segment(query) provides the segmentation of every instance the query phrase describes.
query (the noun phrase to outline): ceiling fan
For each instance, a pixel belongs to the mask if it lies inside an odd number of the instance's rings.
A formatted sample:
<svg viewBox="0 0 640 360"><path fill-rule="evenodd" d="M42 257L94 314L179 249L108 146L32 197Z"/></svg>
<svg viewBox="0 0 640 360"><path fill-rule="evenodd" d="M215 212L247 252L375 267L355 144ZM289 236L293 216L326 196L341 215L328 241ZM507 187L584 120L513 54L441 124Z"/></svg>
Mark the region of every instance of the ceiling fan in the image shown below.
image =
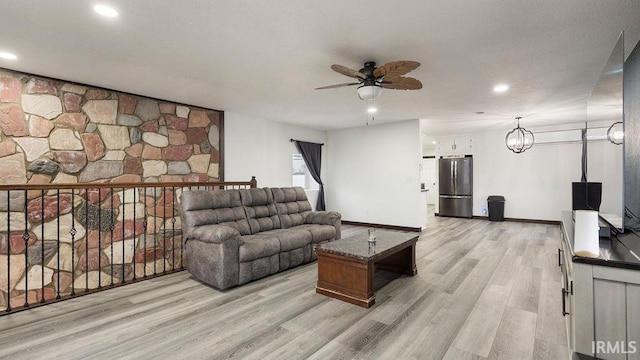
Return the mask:
<svg viewBox="0 0 640 360"><path fill-rule="evenodd" d="M369 61L364 63L364 67L358 71L352 69L345 66L335 64L331 66L333 70L343 75L357 79L357 82L344 83L321 87L316 88L316 90L329 89L347 86L359 85L357 89L359 97L363 100L371 100L377 98L381 93L383 88L398 90L417 90L422 88L422 83L415 78L402 76L419 67L420 63L413 61L393 61L377 67L375 62Z"/></svg>

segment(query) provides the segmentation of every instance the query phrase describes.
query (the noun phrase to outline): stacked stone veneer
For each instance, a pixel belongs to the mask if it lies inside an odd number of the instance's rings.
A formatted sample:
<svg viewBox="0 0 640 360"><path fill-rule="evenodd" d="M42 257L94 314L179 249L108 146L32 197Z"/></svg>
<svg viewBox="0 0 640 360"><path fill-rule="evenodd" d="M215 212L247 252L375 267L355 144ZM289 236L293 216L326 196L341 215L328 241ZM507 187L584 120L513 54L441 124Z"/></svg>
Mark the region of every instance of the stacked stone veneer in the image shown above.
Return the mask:
<svg viewBox="0 0 640 360"><path fill-rule="evenodd" d="M182 261L179 214L176 202L180 190L161 187L124 189L65 189L63 184L88 183L144 183L219 181L221 112L182 105L0 69L0 184L60 184L60 190L36 191L0 191L0 308L23 306L26 298L30 303L76 292L138 277L181 267Z"/></svg>

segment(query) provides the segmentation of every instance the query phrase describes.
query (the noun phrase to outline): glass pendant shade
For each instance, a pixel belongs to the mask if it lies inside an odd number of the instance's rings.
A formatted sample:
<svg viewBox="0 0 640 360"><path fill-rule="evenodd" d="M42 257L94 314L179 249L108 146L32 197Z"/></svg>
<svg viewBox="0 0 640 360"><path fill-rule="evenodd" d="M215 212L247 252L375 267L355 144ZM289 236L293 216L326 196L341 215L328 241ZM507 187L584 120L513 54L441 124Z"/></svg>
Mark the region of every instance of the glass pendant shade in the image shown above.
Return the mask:
<svg viewBox="0 0 640 360"><path fill-rule="evenodd" d="M623 122L614 122L609 128L607 132L607 139L612 143L618 145L622 145L624 138Z"/></svg>
<svg viewBox="0 0 640 360"><path fill-rule="evenodd" d="M505 140L506 147L510 150L515 153L521 153L528 149L532 147L534 143L534 136L532 132L522 127L520 127L519 122L522 117L517 117L517 127L507 133Z"/></svg>

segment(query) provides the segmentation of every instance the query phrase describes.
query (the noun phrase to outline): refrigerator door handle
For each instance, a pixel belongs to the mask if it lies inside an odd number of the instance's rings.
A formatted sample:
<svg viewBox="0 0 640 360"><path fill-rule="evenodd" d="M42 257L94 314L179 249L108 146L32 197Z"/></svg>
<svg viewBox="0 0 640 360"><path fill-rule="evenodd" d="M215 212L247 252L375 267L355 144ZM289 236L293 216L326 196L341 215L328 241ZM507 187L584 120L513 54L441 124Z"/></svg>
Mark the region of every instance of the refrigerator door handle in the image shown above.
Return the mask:
<svg viewBox="0 0 640 360"><path fill-rule="evenodd" d="M456 169L457 161L455 160L453 160L451 166L451 180L453 185L453 189L454 193L457 193L457 189L456 178L457 174Z"/></svg>
<svg viewBox="0 0 640 360"><path fill-rule="evenodd" d="M467 199L472 197L468 195L467 195L440 195L441 198L452 199Z"/></svg>
<svg viewBox="0 0 640 360"><path fill-rule="evenodd" d="M451 170L450 168L451 176L451 183L453 186L453 190L454 194L456 191L456 187L455 189L456 184L455 179L455 173L456 169L455 164L456 164L453 160L451 163Z"/></svg>

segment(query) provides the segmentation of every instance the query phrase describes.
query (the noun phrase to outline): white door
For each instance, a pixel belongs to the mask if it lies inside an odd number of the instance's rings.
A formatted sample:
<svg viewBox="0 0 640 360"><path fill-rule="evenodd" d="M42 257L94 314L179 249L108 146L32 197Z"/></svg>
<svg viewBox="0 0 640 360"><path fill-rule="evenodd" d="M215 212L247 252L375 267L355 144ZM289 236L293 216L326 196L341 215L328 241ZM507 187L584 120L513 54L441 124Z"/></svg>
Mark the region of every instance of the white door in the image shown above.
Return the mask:
<svg viewBox="0 0 640 360"><path fill-rule="evenodd" d="M427 204L435 204L438 197L436 186L436 163L435 158L423 158L422 163L423 170L425 175L425 186L428 190L427 197Z"/></svg>

